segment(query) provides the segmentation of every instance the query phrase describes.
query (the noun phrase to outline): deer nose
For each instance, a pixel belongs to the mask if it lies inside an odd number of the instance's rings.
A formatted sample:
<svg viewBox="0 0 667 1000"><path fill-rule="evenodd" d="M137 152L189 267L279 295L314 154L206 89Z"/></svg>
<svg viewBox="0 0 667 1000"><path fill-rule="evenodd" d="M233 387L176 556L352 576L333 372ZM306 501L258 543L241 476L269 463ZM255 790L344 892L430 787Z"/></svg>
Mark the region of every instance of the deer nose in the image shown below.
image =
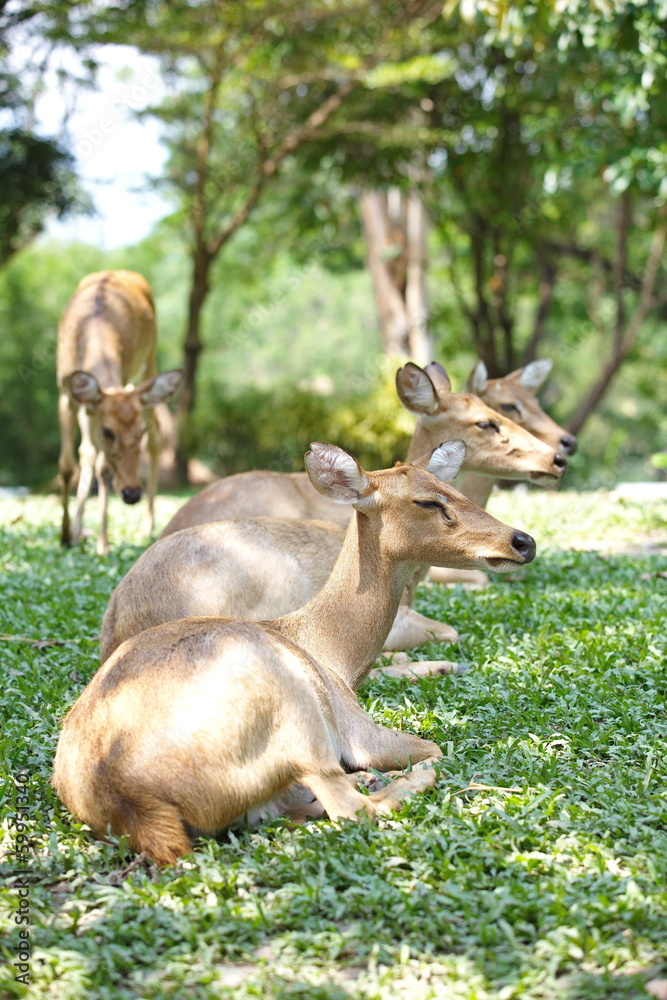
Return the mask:
<svg viewBox="0 0 667 1000"><path fill-rule="evenodd" d="M560 443L565 453L569 455L574 455L577 449L577 440L575 436L569 434L565 434L560 438Z"/></svg>
<svg viewBox="0 0 667 1000"><path fill-rule="evenodd" d="M135 487L124 487L122 490L122 498L125 503L130 504L136 504L140 499L142 494L142 490L140 486Z"/></svg>
<svg viewBox="0 0 667 1000"><path fill-rule="evenodd" d="M536 551L536 544L533 537L524 532L516 531L512 538L512 546L521 558L524 563L529 563L534 559Z"/></svg>
<svg viewBox="0 0 667 1000"><path fill-rule="evenodd" d="M567 467L567 460L564 455L557 452L553 460L553 464L564 472Z"/></svg>

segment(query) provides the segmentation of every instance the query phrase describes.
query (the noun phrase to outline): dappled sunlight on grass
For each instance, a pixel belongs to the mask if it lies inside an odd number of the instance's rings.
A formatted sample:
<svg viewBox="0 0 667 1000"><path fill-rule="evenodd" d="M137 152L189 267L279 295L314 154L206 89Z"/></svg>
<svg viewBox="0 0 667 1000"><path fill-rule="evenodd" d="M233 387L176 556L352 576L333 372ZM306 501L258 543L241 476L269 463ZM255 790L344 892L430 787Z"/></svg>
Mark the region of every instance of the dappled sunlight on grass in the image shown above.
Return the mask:
<svg viewBox="0 0 667 1000"><path fill-rule="evenodd" d="M416 655L460 660L470 668L467 674L407 681L381 677L362 686L359 699L379 723L409 729L438 742L445 753L437 788L375 825L323 821L292 829L284 820L200 839L193 854L164 872L140 865L126 878L117 875L133 858L123 839L100 843L58 803L48 784L59 721L96 668L99 625L109 593L142 550L139 512L113 503L110 557L95 556L93 539L65 553L58 546L58 498L0 501L1 646L3 653L1 759L3 775L30 772L32 997L103 998L221 997L424 998L572 1000L641 997L645 979L667 964L667 665L665 560L646 551L638 556L569 550L573 533L596 541L662 538L659 505L621 510L602 495L537 494L494 497L494 512L542 540L536 561L514 578L494 577L485 592L423 585L418 594L418 610L456 626L462 638L458 647L428 642ZM8 894L2 920L7 942L14 934L15 897ZM159 498L160 527L171 515L179 499ZM12 780L3 785L3 815L15 811ZM21 997L6 967L1 988ZM10 851L14 835L6 818L3 847ZM97 527L94 500L87 511L87 525Z"/></svg>
<svg viewBox="0 0 667 1000"><path fill-rule="evenodd" d="M646 546L667 548L667 500L644 501L618 498L607 490L579 493L567 490L553 491L533 489L527 491L521 490L497 491L490 499L487 509L496 517L510 522L534 535L537 542L563 549L599 549L632 548Z"/></svg>

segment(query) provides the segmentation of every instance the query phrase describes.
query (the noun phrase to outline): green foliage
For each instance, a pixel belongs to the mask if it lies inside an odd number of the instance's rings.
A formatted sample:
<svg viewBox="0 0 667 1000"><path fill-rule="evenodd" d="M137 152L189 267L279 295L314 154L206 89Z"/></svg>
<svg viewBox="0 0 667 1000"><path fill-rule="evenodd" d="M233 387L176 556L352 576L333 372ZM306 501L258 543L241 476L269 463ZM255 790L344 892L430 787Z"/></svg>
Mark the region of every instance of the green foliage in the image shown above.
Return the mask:
<svg viewBox="0 0 667 1000"><path fill-rule="evenodd" d="M42 230L46 216L54 212L59 218L86 204L76 182L73 166L73 157L55 141L45 139L19 128L0 131L0 189L3 193L0 205L0 266L6 262L15 252L33 239Z"/></svg>
<svg viewBox="0 0 667 1000"><path fill-rule="evenodd" d="M72 4L56 2L49 4L22 5L10 11L0 9L0 111L2 115L0 140L0 267L41 232L47 217L54 215L60 218L68 214L90 210L90 201L78 184L72 155L59 140L35 132L34 103L41 86L40 75L44 73L59 33L61 42ZM17 41L30 56L23 67L12 69L8 57ZM46 44L47 54L39 52L51 29L55 29Z"/></svg>
<svg viewBox="0 0 667 1000"><path fill-rule="evenodd" d="M194 451L221 474L260 468L287 471L303 469L303 457L312 441L332 441L354 454L365 468L376 469L391 466L398 456L405 456L414 420L397 403L394 381L396 364L378 363L363 393L321 395L279 383L264 391L248 386L240 392L216 395L212 386L207 398L207 406L200 408L195 424ZM364 386L364 378L357 378L354 386Z"/></svg>
<svg viewBox="0 0 667 1000"><path fill-rule="evenodd" d="M405 455L406 442L415 420L399 404L392 384L398 361L382 360L366 272L329 270L330 250L313 244L305 259L295 261L284 252L259 263L267 220L261 215L220 258L207 310L210 344L202 366L192 439L199 457L220 474L267 466L286 470L301 467L302 457L312 439L333 441L357 454L368 467L382 467ZM0 485L47 486L57 473L58 440L55 365L56 326L63 309L82 275L106 267L127 267L145 273L155 292L159 331L158 367L178 367L187 289L186 250L169 222L137 246L104 253L92 247L38 243L17 256L0 274L0 320L7 333L0 344L0 418L5 432L0 437ZM667 437L667 416L662 405L660 371L667 362L667 344L659 326L648 328L599 410L586 427L579 453L571 462L567 483L612 486L620 479L647 479L657 475L648 457L662 448ZM540 397L556 419L566 422L588 384L602 347L586 316L582 293L573 275L554 307L553 321L560 334L549 352L556 366ZM429 294L433 308L436 357L448 368L455 389L461 388L474 363L462 314L440 267L434 266ZM433 241L434 265L441 250Z"/></svg>
<svg viewBox="0 0 667 1000"><path fill-rule="evenodd" d="M471 667L465 675L416 682L380 679L364 686L360 699L378 722L408 728L439 742L447 757L437 788L374 826L316 822L294 829L280 821L198 840L193 855L168 870L139 867L122 876L132 857L122 840L101 844L59 804L48 783L59 721L97 667L95 639L108 594L138 555L141 512L111 501L111 531L118 544L107 559L95 556L91 547L64 552L57 545L58 504L55 498L0 501L3 671L0 759L5 848L12 849L17 771L29 771L31 858L31 986L27 991L12 979L17 895L9 889L2 900L3 996L161 1000L165 997L226 998L387 1000L394 997L473 1000L640 1000L647 979L664 977L667 966L667 768L665 715L667 647L663 625L667 599L664 559L630 553L638 536L664 542L665 504L611 504L605 495L539 494L494 497L492 511L536 535L539 557L515 579L495 578L484 593L422 587L419 609L456 625L462 636L455 657ZM615 555L559 548L562 543L617 547ZM453 656L452 647L430 644L416 651L419 657ZM165 524L177 502L158 497L158 519ZM4 885L10 887L11 856L4 855Z"/></svg>

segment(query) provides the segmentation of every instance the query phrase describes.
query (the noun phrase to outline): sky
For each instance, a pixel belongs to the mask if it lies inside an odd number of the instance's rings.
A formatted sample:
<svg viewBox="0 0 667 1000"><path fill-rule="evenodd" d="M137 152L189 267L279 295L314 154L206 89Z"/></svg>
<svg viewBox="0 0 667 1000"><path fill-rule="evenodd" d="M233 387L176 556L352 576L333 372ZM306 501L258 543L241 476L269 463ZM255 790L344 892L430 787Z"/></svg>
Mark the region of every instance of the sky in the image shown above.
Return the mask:
<svg viewBox="0 0 667 1000"><path fill-rule="evenodd" d="M66 127L67 145L77 158L76 168L82 184L94 201L96 213L93 217L76 217L60 222L54 219L48 223L45 236L62 240L79 240L92 243L106 249L135 243L150 232L156 222L170 212L170 206L160 195L147 189L147 177L159 174L167 153L160 143L160 124L151 117L138 121L133 114L160 98L164 92L155 60L124 46L107 46L98 55L102 59L95 90L79 86L74 93L63 93L57 82L55 65L48 70L43 94L39 99L36 111L38 126L43 133L52 136L60 135L65 111L70 108Z"/></svg>

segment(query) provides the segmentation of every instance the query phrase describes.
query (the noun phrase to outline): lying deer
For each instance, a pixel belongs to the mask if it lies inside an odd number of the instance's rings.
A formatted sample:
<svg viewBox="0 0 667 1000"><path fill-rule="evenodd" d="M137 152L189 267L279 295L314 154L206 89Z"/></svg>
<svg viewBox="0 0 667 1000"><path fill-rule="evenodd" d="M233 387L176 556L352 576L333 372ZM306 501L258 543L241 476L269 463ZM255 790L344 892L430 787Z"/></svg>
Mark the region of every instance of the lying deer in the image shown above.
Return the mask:
<svg viewBox="0 0 667 1000"><path fill-rule="evenodd" d="M250 518L196 525L159 539L141 555L111 595L101 626L100 658L103 663L122 642L144 630L176 619L206 615L218 615L245 620L264 620L280 617L297 609L314 597L328 579L342 546L346 530L335 523L291 518ZM430 640L455 643L459 637L451 626L424 616L402 601L383 647L386 651L406 650ZM412 676L457 671L448 661L422 661L396 670L398 676Z"/></svg>
<svg viewBox="0 0 667 1000"><path fill-rule="evenodd" d="M150 463L147 494L148 508L145 529L147 536L153 531L153 512L161 439L153 407L169 398L179 386L183 372L172 370L157 376L155 360L156 340L155 312L150 286L140 274L125 270L94 273L83 278L63 314L58 330L57 367L61 445L59 464L63 493L62 545L75 544L81 536L84 508L95 470L99 494L101 522L96 551L103 556L108 552L107 523L108 486L105 471L111 471L114 486L126 504L135 504L143 495L137 472L142 438L147 420ZM72 525L69 516L69 491L75 468L73 448L74 422L77 415L81 434L76 514Z"/></svg>
<svg viewBox="0 0 667 1000"><path fill-rule="evenodd" d="M181 509L155 545L145 552L113 593L103 620L100 651L103 662L123 640L153 625L193 615L219 614L246 619L274 618L298 608L317 592L329 575L341 546L344 529L339 525L286 517L256 522L249 518L206 525L196 523L175 533L169 531L190 509L203 517L221 508L214 501L221 493L228 499L223 508L230 515L229 487L243 483L237 501L252 487L260 493L249 497L252 511L277 502L279 511L297 510L301 500L312 514L317 509L332 520L340 509L313 489L306 474L246 473L212 484ZM559 455L470 395L452 393L445 371L435 363L424 369L409 363L397 373L397 388L404 405L420 416L408 457L435 447L451 427L465 434L468 451L465 464L497 474L501 468L511 476L549 482L565 467ZM384 648L390 651L410 649L429 640L454 643L459 638L453 627L423 615L410 607L416 584L429 567L420 567L402 602ZM402 673L449 670L447 661L433 661L403 669ZM276 483L275 492L259 489ZM346 523L350 513L342 511Z"/></svg>
<svg viewBox="0 0 667 1000"><path fill-rule="evenodd" d="M127 834L131 847L164 865L191 851L193 833L212 833L245 816L275 815L304 798L303 785L332 819L355 819L396 808L407 795L434 784L436 775L430 766L442 756L436 743L377 725L359 706L354 691L368 672L393 622L401 594L416 561L505 570L532 561L536 545L531 537L495 520L445 483L457 473L466 450L462 442L448 442L420 461L366 474L351 456L332 445L314 444L306 457L307 474L317 491L334 502L355 508L339 556L326 586L302 609L271 622L241 622L215 617L190 618L152 628L125 642L98 671L64 720L55 760L53 784L66 806L97 833ZM412 764L414 770L366 797L354 787L344 770L405 768Z"/></svg>
<svg viewBox="0 0 667 1000"><path fill-rule="evenodd" d="M455 438L464 440L467 447L465 469L488 476L545 483L559 481L567 465L564 457L509 419L499 414L471 393L452 393L449 379L443 367L433 361L423 369L411 362L399 369L396 378L397 391L403 405L419 418L408 451L407 461L430 450L443 441ZM161 537L192 525L236 518L259 517L281 517L327 520L346 526L350 515L316 493L305 473L284 473L261 470L236 474L216 481L188 501L174 516L163 531Z"/></svg>
<svg viewBox="0 0 667 1000"><path fill-rule="evenodd" d="M466 389L483 399L486 404L501 412L544 442L566 456L575 454L577 447L576 437L554 422L542 409L535 395L553 369L551 359L534 361L502 378L489 379L485 362L479 361L467 380ZM481 476L473 472L465 472L460 484L462 491L482 507L486 505L493 486L493 479Z"/></svg>

